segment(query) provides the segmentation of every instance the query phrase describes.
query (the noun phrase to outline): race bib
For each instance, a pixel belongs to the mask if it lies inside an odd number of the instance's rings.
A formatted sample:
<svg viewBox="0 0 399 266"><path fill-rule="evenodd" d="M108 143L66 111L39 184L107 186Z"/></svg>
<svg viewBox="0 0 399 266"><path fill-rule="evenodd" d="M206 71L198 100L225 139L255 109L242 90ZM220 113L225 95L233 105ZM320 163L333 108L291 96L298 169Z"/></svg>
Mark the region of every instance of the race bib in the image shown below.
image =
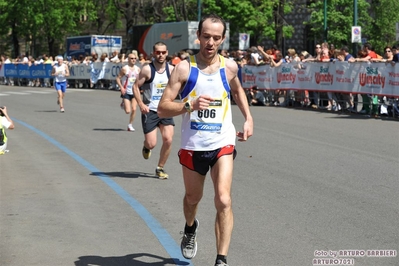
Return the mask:
<svg viewBox="0 0 399 266"><path fill-rule="evenodd" d="M152 93L152 99L153 101L160 100L162 96L163 92L167 85L167 83L156 83L154 87Z"/></svg>
<svg viewBox="0 0 399 266"><path fill-rule="evenodd" d="M208 109L202 110L196 110L191 113L190 116L191 123L190 128L193 130L204 131L219 132L221 131L224 114L223 102L220 98L210 102Z"/></svg>

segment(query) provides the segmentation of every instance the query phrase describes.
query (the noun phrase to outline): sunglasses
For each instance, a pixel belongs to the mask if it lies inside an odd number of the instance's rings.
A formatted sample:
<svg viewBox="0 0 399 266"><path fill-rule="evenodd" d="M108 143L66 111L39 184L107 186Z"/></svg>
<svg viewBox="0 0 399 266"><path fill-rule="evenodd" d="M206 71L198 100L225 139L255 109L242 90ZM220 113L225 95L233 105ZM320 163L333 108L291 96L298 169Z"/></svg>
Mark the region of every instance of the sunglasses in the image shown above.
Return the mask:
<svg viewBox="0 0 399 266"><path fill-rule="evenodd" d="M316 49L320 49L322 47L320 46L316 46Z"/></svg>
<svg viewBox="0 0 399 266"><path fill-rule="evenodd" d="M130 59L134 60L138 58L133 58L129 57L129 59Z"/></svg>
<svg viewBox="0 0 399 266"><path fill-rule="evenodd" d="M156 56L157 55L162 55L160 54L164 55L168 52L166 51L155 51Z"/></svg>
<svg viewBox="0 0 399 266"><path fill-rule="evenodd" d="M391 50L387 50L384 52L388 53L392 51Z"/></svg>

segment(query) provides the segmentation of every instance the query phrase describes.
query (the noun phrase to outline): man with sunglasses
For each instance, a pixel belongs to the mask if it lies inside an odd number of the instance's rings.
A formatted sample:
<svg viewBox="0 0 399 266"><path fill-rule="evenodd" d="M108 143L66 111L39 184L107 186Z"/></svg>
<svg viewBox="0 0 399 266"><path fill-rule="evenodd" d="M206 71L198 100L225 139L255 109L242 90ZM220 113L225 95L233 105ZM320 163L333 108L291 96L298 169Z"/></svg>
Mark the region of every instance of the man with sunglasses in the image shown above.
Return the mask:
<svg viewBox="0 0 399 266"><path fill-rule="evenodd" d="M140 72L140 68L136 65L137 57L134 53L128 54L128 64L122 67L119 74L116 78L116 82L120 89L121 93L121 97L123 100L123 104L120 106L124 108L126 114L130 114L129 121L127 128L128 131L133 132L135 131L132 124L133 124L137 106L137 102L134 96L133 91L133 86Z"/></svg>
<svg viewBox="0 0 399 266"><path fill-rule="evenodd" d="M163 143L160 152L159 160L155 172L157 177L161 179L167 179L168 175L164 170L164 166L169 156L171 150L174 131L174 122L173 118L160 118L157 113L158 105L169 79L171 73L174 67L168 64L166 60L168 53L166 44L162 42L156 42L153 47L153 61L148 64L144 64L138 78L134 84L134 95L140 108L142 115L142 125L145 138L142 153L144 159L149 159L151 155L151 150L156 146L157 140L157 127L159 127L162 137ZM140 91L140 87L142 87L143 93L143 99L141 99Z"/></svg>

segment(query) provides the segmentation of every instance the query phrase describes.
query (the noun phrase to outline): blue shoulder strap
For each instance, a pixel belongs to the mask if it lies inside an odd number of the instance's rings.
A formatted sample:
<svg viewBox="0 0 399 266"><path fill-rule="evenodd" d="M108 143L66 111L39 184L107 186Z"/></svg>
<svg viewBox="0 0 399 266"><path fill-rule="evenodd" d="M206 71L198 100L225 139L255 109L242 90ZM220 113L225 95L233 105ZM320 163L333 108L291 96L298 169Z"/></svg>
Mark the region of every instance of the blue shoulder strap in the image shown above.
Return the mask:
<svg viewBox="0 0 399 266"><path fill-rule="evenodd" d="M156 69L155 70L155 66L152 61L149 65L151 70L151 78L148 80L144 82L146 83L152 83L153 80L155 75ZM170 74L169 65L167 62L165 68L167 75L168 79L170 78Z"/></svg>

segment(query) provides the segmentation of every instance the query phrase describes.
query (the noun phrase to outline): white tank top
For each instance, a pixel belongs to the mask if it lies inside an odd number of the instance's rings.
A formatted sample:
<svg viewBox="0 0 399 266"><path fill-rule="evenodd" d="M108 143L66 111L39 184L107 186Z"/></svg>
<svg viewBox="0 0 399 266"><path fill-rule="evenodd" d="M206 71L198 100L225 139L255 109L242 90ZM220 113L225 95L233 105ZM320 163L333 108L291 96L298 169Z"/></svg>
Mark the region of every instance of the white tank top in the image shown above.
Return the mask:
<svg viewBox="0 0 399 266"><path fill-rule="evenodd" d="M155 72L153 80L150 84L149 88L150 92L149 101L150 99L149 105L149 109L156 112L158 107L159 102L163 94L163 92L167 85L169 79L167 74L167 70L166 69L162 72L164 73L158 73L156 70Z"/></svg>
<svg viewBox="0 0 399 266"><path fill-rule="evenodd" d="M139 67L135 66L134 65L133 70L127 65L123 67L126 68L126 75L122 77L121 82L123 86L127 91L126 90L126 94L131 95L133 95L133 86L134 84L137 79L139 72L137 68Z"/></svg>
<svg viewBox="0 0 399 266"><path fill-rule="evenodd" d="M182 125L181 148L184 149L198 151L214 150L229 145L235 145L236 135L236 131L232 122L232 118L230 98L230 87L227 80L225 68L225 58L219 55L220 61L220 66L219 71L211 74L207 74L200 71L197 67L195 56L190 56L190 71L188 79L180 95L183 102L191 100L201 95L209 95L215 99L211 104L207 110L198 110L188 113L183 113Z"/></svg>
<svg viewBox="0 0 399 266"><path fill-rule="evenodd" d="M66 64L58 65L58 63L54 65L56 75L55 78L55 82L66 82L66 78L65 76L66 72L65 67L66 69Z"/></svg>

